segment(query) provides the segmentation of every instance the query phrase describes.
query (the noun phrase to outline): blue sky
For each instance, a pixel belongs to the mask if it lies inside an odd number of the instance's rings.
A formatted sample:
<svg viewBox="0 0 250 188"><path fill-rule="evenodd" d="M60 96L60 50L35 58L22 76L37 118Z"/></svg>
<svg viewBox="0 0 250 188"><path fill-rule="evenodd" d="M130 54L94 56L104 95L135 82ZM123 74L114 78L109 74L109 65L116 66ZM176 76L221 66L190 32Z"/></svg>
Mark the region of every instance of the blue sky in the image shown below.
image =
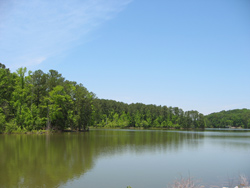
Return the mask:
<svg viewBox="0 0 250 188"><path fill-rule="evenodd" d="M0 0L0 61L14 72L18 68L24 66L33 71L40 69L47 73L49 69L58 70L66 79L81 83L100 98L111 99L128 103L134 103L139 102L143 103L179 107L185 110L197 110L202 113L207 114L214 112L239 108L250 108L250 5L250 0L180 0L176 1L164 0L151 1L147 0L56 0L52 1L46 0Z"/></svg>

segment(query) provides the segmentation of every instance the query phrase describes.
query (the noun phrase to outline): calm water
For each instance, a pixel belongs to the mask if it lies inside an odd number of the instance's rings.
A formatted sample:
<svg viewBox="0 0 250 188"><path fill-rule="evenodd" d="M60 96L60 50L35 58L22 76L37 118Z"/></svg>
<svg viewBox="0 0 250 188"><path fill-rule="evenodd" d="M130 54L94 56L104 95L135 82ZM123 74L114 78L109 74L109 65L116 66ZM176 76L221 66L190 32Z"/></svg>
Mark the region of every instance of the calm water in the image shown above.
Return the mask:
<svg viewBox="0 0 250 188"><path fill-rule="evenodd" d="M165 188L177 178L191 176L201 181L206 185L226 185L230 183L234 184L239 183L234 178L242 174L250 177L250 131L218 131L210 130L202 132L189 131L137 130L105 130L92 130L87 133L65 133L49 135L0 135L0 187L60 187L64 188L68 187L97 188L125 188L129 185L133 188Z"/></svg>

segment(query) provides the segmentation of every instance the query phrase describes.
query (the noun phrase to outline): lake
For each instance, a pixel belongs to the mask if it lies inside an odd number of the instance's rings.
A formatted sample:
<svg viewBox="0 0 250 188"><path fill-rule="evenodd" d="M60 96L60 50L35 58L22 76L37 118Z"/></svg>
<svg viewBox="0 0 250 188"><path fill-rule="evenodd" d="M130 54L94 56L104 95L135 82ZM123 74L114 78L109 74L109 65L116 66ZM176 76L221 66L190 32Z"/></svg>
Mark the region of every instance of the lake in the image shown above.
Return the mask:
<svg viewBox="0 0 250 188"><path fill-rule="evenodd" d="M133 188L165 188L176 179L182 177L194 177L206 186L211 185L225 186L229 184L237 184L239 175L244 174L250 178L250 131L236 130L235 131L225 130L187 131L157 130L137 130L115 129L92 129L88 132L82 133L59 133L47 135L0 135L0 187L4 187L8 188L15 187L34 187L89 188L125 188L130 185Z"/></svg>

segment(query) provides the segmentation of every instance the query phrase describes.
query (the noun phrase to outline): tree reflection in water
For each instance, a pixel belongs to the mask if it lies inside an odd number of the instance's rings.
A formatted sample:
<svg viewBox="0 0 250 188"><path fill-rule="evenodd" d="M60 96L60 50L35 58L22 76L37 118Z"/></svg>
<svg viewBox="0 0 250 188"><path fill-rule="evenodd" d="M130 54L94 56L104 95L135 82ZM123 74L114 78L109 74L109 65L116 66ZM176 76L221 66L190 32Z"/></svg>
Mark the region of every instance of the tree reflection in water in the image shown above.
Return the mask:
<svg viewBox="0 0 250 188"><path fill-rule="evenodd" d="M130 130L105 130L92 130L86 133L61 133L46 135L0 135L0 179L1 187L58 187L73 179L79 178L94 167L95 161L100 157L124 153L128 152L138 154L142 154L145 152L176 152L182 148L195 149L204 142L204 133L197 134L197 132L176 131Z"/></svg>

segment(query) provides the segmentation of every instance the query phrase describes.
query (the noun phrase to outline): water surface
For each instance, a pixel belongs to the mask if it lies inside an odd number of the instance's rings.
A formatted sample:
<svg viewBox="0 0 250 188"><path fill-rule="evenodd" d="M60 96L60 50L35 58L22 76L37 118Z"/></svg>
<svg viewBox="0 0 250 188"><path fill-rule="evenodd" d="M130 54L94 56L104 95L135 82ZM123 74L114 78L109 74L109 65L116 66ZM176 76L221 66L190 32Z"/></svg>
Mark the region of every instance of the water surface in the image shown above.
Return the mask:
<svg viewBox="0 0 250 188"><path fill-rule="evenodd" d="M213 130L203 131L177 131L155 130L99 130L94 129L87 133L64 133L48 135L0 135L0 187L59 187L66 188L70 187L99 188L125 188L129 185L133 188L165 188L177 178L191 176L202 182L206 185L225 185L238 183L236 179L240 174L244 174L250 177L250 131L231 131L225 130L217 131Z"/></svg>

